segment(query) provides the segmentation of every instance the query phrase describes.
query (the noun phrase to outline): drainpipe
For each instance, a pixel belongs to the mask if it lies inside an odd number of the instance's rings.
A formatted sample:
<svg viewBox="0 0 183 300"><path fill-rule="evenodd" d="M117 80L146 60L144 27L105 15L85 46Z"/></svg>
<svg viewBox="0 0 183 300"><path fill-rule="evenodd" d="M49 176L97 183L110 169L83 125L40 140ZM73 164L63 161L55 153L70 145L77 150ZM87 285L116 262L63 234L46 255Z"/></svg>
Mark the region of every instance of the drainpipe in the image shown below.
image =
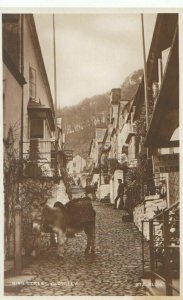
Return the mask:
<svg viewBox="0 0 183 300"><path fill-rule="evenodd" d="M23 110L24 98L24 85L22 82L22 93L21 114L21 122L20 143L19 152L20 168L20 172L17 184L17 202L15 205L14 214L15 228L14 235L15 239L14 254L14 268L15 275L20 275L22 270L22 211L20 199L20 182L22 181L23 175L23 114L24 108ZM24 54L23 47L23 24L24 16L22 13L20 16L20 67L20 71L22 76L24 75L23 54Z"/></svg>
<svg viewBox="0 0 183 300"><path fill-rule="evenodd" d="M53 13L53 43L54 65L54 86L55 102L55 135L56 139L58 138L57 133L57 81L56 64L56 48L55 31L55 16Z"/></svg>
<svg viewBox="0 0 183 300"><path fill-rule="evenodd" d="M23 118L24 114L24 86L22 83L22 95L21 112L21 126L20 143L20 159L21 169L20 174L22 180L23 174L23 132L24 122ZM24 76L24 56L23 58L24 52L24 41L23 37L24 29L24 23L23 25L24 20L24 16L22 13L20 16L20 29L21 27L20 37L21 41L20 44L21 49L20 50L20 71L22 76Z"/></svg>
<svg viewBox="0 0 183 300"><path fill-rule="evenodd" d="M148 115L148 94L147 79L147 75L146 62L146 58L145 43L144 26L143 14L141 14L141 18L142 32L142 36L143 52L144 68L144 85L145 99L146 115L146 134L148 129L149 124ZM147 148L147 160L148 158L148 146Z"/></svg>

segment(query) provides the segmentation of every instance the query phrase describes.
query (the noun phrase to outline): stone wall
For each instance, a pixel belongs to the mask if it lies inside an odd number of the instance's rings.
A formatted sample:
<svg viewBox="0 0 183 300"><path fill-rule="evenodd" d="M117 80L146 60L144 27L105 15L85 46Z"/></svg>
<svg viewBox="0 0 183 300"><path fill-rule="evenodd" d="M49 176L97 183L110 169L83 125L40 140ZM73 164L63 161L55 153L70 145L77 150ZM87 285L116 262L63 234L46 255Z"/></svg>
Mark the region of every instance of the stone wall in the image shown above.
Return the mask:
<svg viewBox="0 0 183 300"><path fill-rule="evenodd" d="M168 182L169 186L169 206L170 206L179 201L179 173L177 172L172 172L170 174L169 172L168 180L169 178Z"/></svg>
<svg viewBox="0 0 183 300"><path fill-rule="evenodd" d="M137 226L140 231L142 231L142 220L147 220L151 219L155 215L155 211L160 210L166 208L167 204L166 205L166 200L162 199L159 199L159 195L153 195L155 196L150 196L146 197L144 202L136 206L133 212L133 216L135 225ZM148 222L144 222L144 235L147 240L149 239L149 224Z"/></svg>

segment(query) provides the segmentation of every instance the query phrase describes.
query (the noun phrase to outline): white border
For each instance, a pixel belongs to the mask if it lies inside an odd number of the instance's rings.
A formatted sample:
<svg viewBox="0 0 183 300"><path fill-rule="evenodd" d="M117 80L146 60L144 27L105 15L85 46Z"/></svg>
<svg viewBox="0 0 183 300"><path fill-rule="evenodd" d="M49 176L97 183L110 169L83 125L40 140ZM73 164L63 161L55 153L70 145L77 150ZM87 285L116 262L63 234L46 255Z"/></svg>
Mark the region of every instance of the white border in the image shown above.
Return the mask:
<svg viewBox="0 0 183 300"><path fill-rule="evenodd" d="M113 8L111 7L135 8L139 7L140 8L145 8L143 7L152 8L154 7L159 8L165 7L168 8L179 8L183 7L183 1L179 0L152 0L148 1L140 0L92 0L94 1L88 0L51 0L53 1L47 0L1 0L1 8L10 7L14 7L12 8L19 7L73 7L91 7L102 8L106 7Z"/></svg>
<svg viewBox="0 0 183 300"><path fill-rule="evenodd" d="M24 13L22 12L39 13L78 13L78 12L83 13L87 12L90 13L99 12L103 11L105 13L128 13L126 12L135 13L144 12L148 13L157 12L176 12L180 13L179 21L180 25L179 27L180 33L179 35L180 39L180 46L179 50L180 56L180 88L182 85L182 81L183 77L181 73L183 69L183 61L182 57L183 49L183 39L180 38L183 36L183 0L159 0L154 1L124 0L92 0L94 1L86 0L51 0L1 0L0 5L0 13L7 12L17 12ZM1 211L1 215L3 218L3 162L1 158L0 163L0 176L1 180L0 185L2 193L0 207ZM183 131L182 114L183 116L183 102L181 90L180 91L180 101L179 99L180 107L180 138ZM180 186L183 186L182 166L183 158L182 144L181 142L180 153ZM0 128L0 157L3 158L2 128ZM3 275L1 276L0 285L1 295L4 295ZM119 298L126 299L142 299L142 297L125 296ZM3 241L4 232L3 230L3 226L0 226L0 240ZM4 255L3 245L1 242L0 251L0 258L3 259ZM2 58L2 32L0 32L0 54ZM167 299L167 296L159 297L152 297L148 296L148 300L153 299ZM0 268L0 273L3 274L4 268L3 261ZM183 230L181 230L181 248L182 250L183 236ZM170 300L179 299L183 296L177 297L169 297ZM2 123L2 104L0 110L0 118ZM2 66L0 72L0 78L2 83ZM181 295L183 295L183 284L181 284ZM9 299L19 299L19 297L14 296ZM21 296L21 299L30 299L25 296ZM40 296L34 296L33 299L40 299ZM2 86L0 83L0 92L2 96ZM181 209L181 216L182 214L182 201L180 201ZM183 270L182 258L181 260L181 270ZM55 299L55 297L46 297L48 299ZM99 296L94 298L100 299L104 297ZM181 218L181 229L183 224L182 217ZM67 300L73 297L67 296ZM80 299L80 295L74 298ZM108 299L115 299L115 296ZM181 273L181 283L182 281L182 271ZM1 218L2 222L1 225L3 225L3 219ZM180 199L182 194L180 190ZM88 296L87 299L92 298ZM42 296L43 299L46 298ZM1 20L1 13L0 18Z"/></svg>

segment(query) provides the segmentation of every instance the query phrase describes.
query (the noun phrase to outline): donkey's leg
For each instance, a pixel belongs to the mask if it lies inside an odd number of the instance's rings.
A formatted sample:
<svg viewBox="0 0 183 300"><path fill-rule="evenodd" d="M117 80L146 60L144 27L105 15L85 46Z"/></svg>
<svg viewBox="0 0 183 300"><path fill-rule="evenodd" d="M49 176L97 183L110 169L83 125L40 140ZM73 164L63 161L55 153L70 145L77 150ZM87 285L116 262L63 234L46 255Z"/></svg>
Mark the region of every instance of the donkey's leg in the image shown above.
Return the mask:
<svg viewBox="0 0 183 300"><path fill-rule="evenodd" d="M85 225L87 226L84 228L85 233L87 237L87 245L85 250L85 254L88 254L91 246L91 236L90 229L89 225Z"/></svg>
<svg viewBox="0 0 183 300"><path fill-rule="evenodd" d="M58 255L61 257L63 257L64 253L64 246L66 239L66 233L62 230L60 229L57 231L58 235Z"/></svg>
<svg viewBox="0 0 183 300"><path fill-rule="evenodd" d="M95 252L95 222L96 221L92 222L90 226L91 226L91 253L94 254Z"/></svg>

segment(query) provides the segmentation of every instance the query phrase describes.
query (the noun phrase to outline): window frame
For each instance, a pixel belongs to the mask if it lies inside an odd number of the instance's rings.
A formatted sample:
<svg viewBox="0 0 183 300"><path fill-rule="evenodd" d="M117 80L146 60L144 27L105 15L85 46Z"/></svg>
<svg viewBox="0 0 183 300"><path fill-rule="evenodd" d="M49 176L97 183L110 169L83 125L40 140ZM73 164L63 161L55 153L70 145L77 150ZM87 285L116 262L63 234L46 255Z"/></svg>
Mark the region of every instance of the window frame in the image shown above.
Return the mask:
<svg viewBox="0 0 183 300"><path fill-rule="evenodd" d="M37 92L37 84L36 84L37 82L36 69L29 65L29 98L33 100L36 100ZM33 81L31 81L30 77L30 73L32 69L35 74L35 82ZM35 96L31 95L31 89L32 91L31 87L33 87L34 85L35 92Z"/></svg>
<svg viewBox="0 0 183 300"><path fill-rule="evenodd" d="M44 119L34 118L30 118L29 121L30 127L29 131L30 129L29 133L30 139L44 139ZM42 137L35 137L31 136L31 125L33 121L34 123L37 119L37 121L42 121L42 126L43 124L42 129L42 134L43 132Z"/></svg>

